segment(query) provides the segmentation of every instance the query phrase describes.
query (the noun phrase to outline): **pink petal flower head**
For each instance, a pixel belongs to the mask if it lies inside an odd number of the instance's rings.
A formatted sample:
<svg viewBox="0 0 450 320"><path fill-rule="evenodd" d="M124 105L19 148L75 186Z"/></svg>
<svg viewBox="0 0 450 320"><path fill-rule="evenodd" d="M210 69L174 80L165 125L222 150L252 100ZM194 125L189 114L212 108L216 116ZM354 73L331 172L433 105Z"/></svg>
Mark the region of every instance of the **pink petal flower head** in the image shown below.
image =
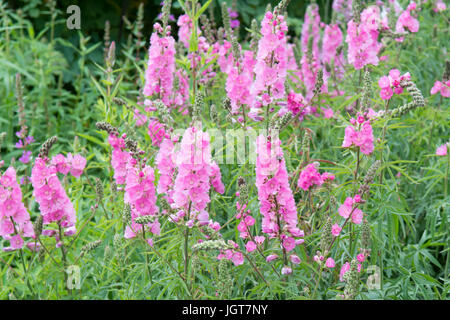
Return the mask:
<svg viewBox="0 0 450 320"><path fill-rule="evenodd" d="M344 203L338 209L338 214L344 218L348 218L353 208L353 198L349 197L347 197Z"/></svg>
<svg viewBox="0 0 450 320"><path fill-rule="evenodd" d="M240 252L234 252L231 259L235 266L242 265L244 262L244 255Z"/></svg>
<svg viewBox="0 0 450 320"><path fill-rule="evenodd" d="M59 154L53 157L52 158L51 163L56 166L57 173L58 172L66 175L69 173L70 169L70 166L63 154Z"/></svg>
<svg viewBox="0 0 450 320"><path fill-rule="evenodd" d="M284 266L282 269L282 275L287 275L292 274L292 268L288 267L289 266Z"/></svg>
<svg viewBox="0 0 450 320"><path fill-rule="evenodd" d="M18 234L12 237L11 236L10 243L11 247L16 250L22 248L24 244L22 237Z"/></svg>
<svg viewBox="0 0 450 320"><path fill-rule="evenodd" d="M332 235L336 237L339 236L340 233L342 229L336 222L332 227Z"/></svg>
<svg viewBox="0 0 450 320"><path fill-rule="evenodd" d="M335 263L334 259L330 257L330 258L327 259L325 265L327 265L325 266L329 268L333 268L335 267Z"/></svg>
<svg viewBox="0 0 450 320"><path fill-rule="evenodd" d="M322 177L318 171L316 167L317 166L316 162L308 165L301 171L300 176L298 182L298 186L304 190L307 191L313 186L315 185L319 186L323 184L323 180Z"/></svg>
<svg viewBox="0 0 450 320"><path fill-rule="evenodd" d="M444 144L440 146L436 149L436 155L441 156L446 156L447 154L447 144Z"/></svg>
<svg viewBox="0 0 450 320"><path fill-rule="evenodd" d="M290 255L290 259L293 264L299 264L301 263L301 259L296 255Z"/></svg>
<svg viewBox="0 0 450 320"><path fill-rule="evenodd" d="M352 214L352 222L356 224L361 224L362 222L363 217L363 213L359 208L355 208Z"/></svg>
<svg viewBox="0 0 450 320"><path fill-rule="evenodd" d="M357 260L362 263L363 262L364 262L366 257L364 253L361 253L357 255Z"/></svg>
<svg viewBox="0 0 450 320"><path fill-rule="evenodd" d="M248 253L249 251L249 253L254 251L254 249L255 251L257 247L256 244L252 241L248 241L246 245L246 249Z"/></svg>
<svg viewBox="0 0 450 320"><path fill-rule="evenodd" d="M272 255L269 255L266 257L266 261L269 262L274 260L278 258L278 255L274 254L270 254Z"/></svg>
<svg viewBox="0 0 450 320"><path fill-rule="evenodd" d="M67 160L70 165L70 172L74 177L79 178L83 172L85 168L86 164L86 159L77 153L74 157L70 152L67 156Z"/></svg>
<svg viewBox="0 0 450 320"><path fill-rule="evenodd" d="M295 239L291 237L288 237L283 240L283 246L288 252L293 250L295 247Z"/></svg>

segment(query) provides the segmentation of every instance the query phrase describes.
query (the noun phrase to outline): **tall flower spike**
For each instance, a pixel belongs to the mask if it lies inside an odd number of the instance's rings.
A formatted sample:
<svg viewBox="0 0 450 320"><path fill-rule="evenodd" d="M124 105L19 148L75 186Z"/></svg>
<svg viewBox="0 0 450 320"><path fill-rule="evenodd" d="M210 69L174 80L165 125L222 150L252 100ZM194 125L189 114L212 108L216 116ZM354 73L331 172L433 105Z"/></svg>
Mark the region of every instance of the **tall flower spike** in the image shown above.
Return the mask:
<svg viewBox="0 0 450 320"><path fill-rule="evenodd" d="M267 234L272 238L278 238L284 248L284 252L293 250L297 244L301 243L302 239L294 239L303 236L303 232L297 227L297 212L294 198L288 182L288 177L283 152L280 145L281 141L276 137L267 138L261 134L257 139L256 185L258 189L258 197L260 205L260 211L263 216L262 225L262 231Z"/></svg>

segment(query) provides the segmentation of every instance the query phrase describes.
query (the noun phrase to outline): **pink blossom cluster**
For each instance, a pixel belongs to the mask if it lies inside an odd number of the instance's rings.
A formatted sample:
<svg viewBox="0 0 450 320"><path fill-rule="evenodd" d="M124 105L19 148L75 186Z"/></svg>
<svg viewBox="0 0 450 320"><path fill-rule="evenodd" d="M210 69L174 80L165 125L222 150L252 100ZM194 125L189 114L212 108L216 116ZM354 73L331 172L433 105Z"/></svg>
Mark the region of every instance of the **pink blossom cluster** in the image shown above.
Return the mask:
<svg viewBox="0 0 450 320"><path fill-rule="evenodd" d="M334 72L337 78L342 78L344 71L342 64L344 63L343 51L342 50L338 56L337 52L337 48L342 44L343 40L343 35L341 30L338 24L331 24L325 26L323 39L322 44L322 63L328 64L334 68ZM328 75L325 68L324 72Z"/></svg>
<svg viewBox="0 0 450 320"><path fill-rule="evenodd" d="M178 40L182 42L186 48L188 48L193 26L192 19L191 21L190 17L186 14L179 16L177 23L179 27L178 32Z"/></svg>
<svg viewBox="0 0 450 320"><path fill-rule="evenodd" d="M22 201L22 192L18 183L15 169L13 167L9 167L2 176L0 173L0 236L9 241L11 246L3 248L4 251L10 251L20 249L23 247L24 243L23 237L35 237L32 224L30 221L30 216ZM31 249L34 249L34 244L30 242L26 245Z"/></svg>
<svg viewBox="0 0 450 320"><path fill-rule="evenodd" d="M220 254L217 257L218 260L225 259L232 261L235 266L242 265L244 262L244 257L243 253L239 251L239 247L235 242L231 240L227 242L235 248L231 249L221 250Z"/></svg>
<svg viewBox="0 0 450 320"><path fill-rule="evenodd" d="M412 2L408 5L407 9L402 12L399 17L396 23L396 32L399 33L404 33L406 28L407 29L412 33L418 32L419 28L419 21L411 15L411 12L415 11L417 7L416 2Z"/></svg>
<svg viewBox="0 0 450 320"><path fill-rule="evenodd" d="M258 155L256 165L256 186L258 189L258 197L260 205L260 211L263 216L262 223L262 232L268 234L270 238L279 238L282 243L283 248L288 252L293 250L296 245L303 243L303 239L294 239L296 238L303 237L304 233L298 227L297 213L295 201L289 185L288 178L283 152L280 146L281 142L278 138L267 138L261 134L257 139L257 153Z"/></svg>
<svg viewBox="0 0 450 320"><path fill-rule="evenodd" d="M308 43L312 40L312 54L314 58L318 59L320 58L319 53L320 28L321 21L319 13L319 8L317 4L313 3L308 6L305 13L303 26L301 36L301 46L303 53L308 52Z"/></svg>
<svg viewBox="0 0 450 320"><path fill-rule="evenodd" d="M351 219L353 223L357 224L361 224L362 222L363 216L363 212L356 206L361 202L361 198L358 194L353 197L347 197L343 204L338 208L338 211L339 215L346 219L350 217L351 214Z"/></svg>
<svg viewBox="0 0 450 320"><path fill-rule="evenodd" d="M154 184L155 177L153 168L143 163L139 164L137 160L132 157L127 164L126 185L125 189L124 202L130 204L131 210L131 225L126 227L124 237L128 239L135 237L138 232L143 231L147 231L155 235L160 235L160 224L157 219L144 225L138 224L134 221L137 217L151 215L153 216L157 214L159 209L156 205L156 196Z"/></svg>
<svg viewBox="0 0 450 320"><path fill-rule="evenodd" d="M439 92L442 96L447 98L450 97L450 80L448 80L444 82L438 81L436 81L430 91L430 94L433 95Z"/></svg>
<svg viewBox="0 0 450 320"><path fill-rule="evenodd" d="M78 154L74 155L69 152L66 158L64 155L60 154L53 156L51 160L51 164L55 166L57 172L66 175L70 172L73 177L79 178L83 172L85 168L86 164L86 159L82 156Z"/></svg>
<svg viewBox="0 0 450 320"><path fill-rule="evenodd" d="M226 87L227 95L230 99L233 113L237 113L240 107L251 106L253 103L253 97L251 93L251 88L253 81L253 72L256 61L253 56L253 51L242 51L243 55L241 60L228 68L228 76L226 82Z"/></svg>
<svg viewBox="0 0 450 320"><path fill-rule="evenodd" d="M40 208L40 212L43 217L44 224L49 224L53 222L57 222L63 227L68 228L74 226L76 221L76 215L75 210L62 185L57 175L57 172L64 172L67 170L64 166L60 166L53 164L45 159L38 157L35 161L32 171L31 178L32 185L34 189L33 194ZM80 158L78 161L81 163L83 162ZM77 175L82 173L76 171Z"/></svg>
<svg viewBox="0 0 450 320"><path fill-rule="evenodd" d="M391 69L388 76L383 76L379 79L378 83L380 88L381 88L380 93L380 97L384 100L388 100L392 97L393 93L400 94L403 92L403 87L399 84L404 80L408 80L411 78L409 72L404 74L405 75L400 75L400 71L396 69Z"/></svg>
<svg viewBox="0 0 450 320"><path fill-rule="evenodd" d="M148 97L151 96L156 95L167 105L171 104L170 98L172 93L175 68L175 40L170 35L164 36L159 36L157 32L151 34L148 63L145 75L145 85L143 90L143 94ZM154 27L154 28L162 32L162 28L157 22Z"/></svg>
<svg viewBox="0 0 450 320"><path fill-rule="evenodd" d="M27 134L24 131L26 127L25 125L19 132L16 132L16 136L17 136L21 139L15 145L16 148L20 149L24 149L22 155L19 159L19 161L25 164L29 163L31 159L32 152L28 150L26 150L26 147L35 141L33 136L29 136L25 137L23 136Z"/></svg>
<svg viewBox="0 0 450 320"><path fill-rule="evenodd" d="M306 100L301 93L297 93L292 90L288 93L287 100L287 109L295 116L299 117L300 120L303 120L304 117L307 113L307 108L306 110L307 102Z"/></svg>
<svg viewBox="0 0 450 320"><path fill-rule="evenodd" d="M348 62L354 66L356 70L361 69L368 64L378 65L379 59L377 55L382 46L382 44L378 42L379 28L379 23L381 20L379 9L377 6L370 6L361 13L361 22L357 23L352 18L348 23L346 42L348 43Z"/></svg>
<svg viewBox="0 0 450 320"><path fill-rule="evenodd" d="M187 115L188 111L187 106L187 102L189 98L189 82L188 77L186 73L183 69L180 69L175 71L175 78L178 84L176 90L173 90L171 100L171 106L178 109L178 112L182 113L183 115Z"/></svg>
<svg viewBox="0 0 450 320"><path fill-rule="evenodd" d="M173 208L179 210L176 214L171 216L173 222L178 222L182 219L187 220L187 225L191 227L197 220L201 226L209 223L209 213L205 210L206 206L210 201L209 193L211 182L218 193L225 190L220 180L220 171L215 163L211 160L210 138L208 133L203 131L195 126L192 126L185 130L182 140L180 144L180 149L175 156L178 173L174 183L173 194Z"/></svg>
<svg viewBox="0 0 450 320"><path fill-rule="evenodd" d="M333 0L332 7L333 11L334 11L344 16L344 21L347 21L351 19L352 15L352 5L353 1L351 0Z"/></svg>
<svg viewBox="0 0 450 320"><path fill-rule="evenodd" d="M112 153L111 164L114 170L114 177L116 184L120 185L125 184L125 182L127 171L127 164L131 157L130 153L126 150L125 145L125 140L126 136L125 134L120 137L111 134L108 138L108 143L113 147Z"/></svg>
<svg viewBox="0 0 450 320"><path fill-rule="evenodd" d="M285 93L285 87L284 83L287 75L287 60L288 56L287 45L287 39L286 35L288 30L286 22L282 15L275 16L270 12L267 11L261 24L261 32L262 36L259 41L255 67L255 80L252 87L252 93L256 96L260 97L262 101L259 101L254 107L258 108L262 105L266 105L271 103L273 99L279 99L284 97Z"/></svg>
<svg viewBox="0 0 450 320"><path fill-rule="evenodd" d="M325 171L321 176L317 169L318 163L310 163L301 171L298 182L298 186L305 191L307 191L315 185L320 186L328 179L330 180L334 180L335 176Z"/></svg>
<svg viewBox="0 0 450 320"><path fill-rule="evenodd" d="M344 140L342 146L346 148L353 146L359 147L362 153L368 155L372 153L374 149L374 140L372 127L370 123L370 120L366 120L363 115L358 115L357 119L356 121L353 117L350 121L352 125L347 126L345 130L345 135Z"/></svg>
<svg viewBox="0 0 450 320"><path fill-rule="evenodd" d="M164 138L169 138L170 136L166 132L164 124L160 123L157 119L153 118L152 120L151 118L148 124L148 133L151 139L154 146L159 147L161 143Z"/></svg>
<svg viewBox="0 0 450 320"><path fill-rule="evenodd" d="M438 13L439 12L444 12L446 9L446 4L441 0L437 0L435 3L435 8L434 6L433 11Z"/></svg>
<svg viewBox="0 0 450 320"><path fill-rule="evenodd" d="M156 157L156 162L159 173L159 179L157 189L157 193L161 194L165 193L167 195L166 199L167 199L169 203L172 203L174 180L175 173L176 167L174 156L174 144L171 139L165 138L161 144L160 149Z"/></svg>

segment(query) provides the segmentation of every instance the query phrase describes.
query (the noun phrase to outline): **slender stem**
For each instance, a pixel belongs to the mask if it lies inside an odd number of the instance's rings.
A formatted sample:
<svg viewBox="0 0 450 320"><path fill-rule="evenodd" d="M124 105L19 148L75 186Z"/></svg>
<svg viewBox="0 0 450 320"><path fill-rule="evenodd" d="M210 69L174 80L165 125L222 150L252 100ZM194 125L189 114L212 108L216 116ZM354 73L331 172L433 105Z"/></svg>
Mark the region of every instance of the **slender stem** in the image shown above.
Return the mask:
<svg viewBox="0 0 450 320"><path fill-rule="evenodd" d="M247 259L250 263L255 271L261 279L265 282L268 287L270 287L269 283L267 281L261 273L250 257L250 256L245 253L244 251L240 251Z"/></svg>
<svg viewBox="0 0 450 320"><path fill-rule="evenodd" d="M64 269L64 276L65 284L67 284L67 275L66 271L67 265L67 260L64 243L63 240L63 234L61 226L60 222L59 224L58 222L59 236L61 244L60 248L61 250L63 263ZM72 291L69 287L68 289L70 296L72 293Z"/></svg>
<svg viewBox="0 0 450 320"><path fill-rule="evenodd" d="M323 263L321 263L319 272L319 277L317 279L313 293L312 298L313 299L315 298L318 286L320 282L322 276L323 268Z"/></svg>
<svg viewBox="0 0 450 320"><path fill-rule="evenodd" d="M383 128L383 132L382 143L384 144L385 136L387 131L387 124L389 119L386 119L386 121ZM380 151L380 159L381 165L383 162L383 155L384 145L383 146ZM388 108L390 101L390 99L386 101L385 108L385 115L387 115ZM383 180L383 173L381 168L380 173L380 184L382 184Z"/></svg>
<svg viewBox="0 0 450 320"><path fill-rule="evenodd" d="M445 178L444 183L444 199L448 198L447 197L448 181L448 177L450 162L450 150L447 150L447 165ZM447 149L449 149L449 145L447 143Z"/></svg>

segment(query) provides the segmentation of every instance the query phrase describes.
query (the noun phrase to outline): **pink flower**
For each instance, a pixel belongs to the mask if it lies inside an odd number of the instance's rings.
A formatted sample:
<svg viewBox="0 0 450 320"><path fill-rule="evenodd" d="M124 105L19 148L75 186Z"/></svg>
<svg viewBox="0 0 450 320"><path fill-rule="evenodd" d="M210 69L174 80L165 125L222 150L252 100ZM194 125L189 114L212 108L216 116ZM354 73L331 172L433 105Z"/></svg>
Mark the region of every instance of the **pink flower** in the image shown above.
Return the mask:
<svg viewBox="0 0 450 320"><path fill-rule="evenodd" d="M345 135L342 147L348 147L355 146L360 147L361 152L367 155L371 154L373 152L374 148L373 142L374 140L372 127L369 120L366 120L361 126L360 124L359 130L355 130L354 126L347 126L345 130Z"/></svg>
<svg viewBox="0 0 450 320"><path fill-rule="evenodd" d="M402 12L397 21L396 26L396 32L399 33L403 33L405 32L405 28L409 29L409 31L414 33L419 31L419 24L418 20L411 16L411 11L416 9L415 4L416 3L412 2L411 3L407 8L406 10Z"/></svg>
<svg viewBox="0 0 450 320"><path fill-rule="evenodd" d="M170 137L165 131L164 124L160 123L157 119L153 119L149 121L148 128L148 133L152 141L152 145L159 147L161 143L164 138L170 138Z"/></svg>
<svg viewBox="0 0 450 320"><path fill-rule="evenodd" d="M70 165L62 154L58 154L58 155L52 157L51 161L52 165L55 165L56 167L57 172L67 175L69 173L70 169Z"/></svg>
<svg viewBox="0 0 450 320"><path fill-rule="evenodd" d="M336 237L339 235L342 229L336 222L332 227L332 235Z"/></svg>
<svg viewBox="0 0 450 320"><path fill-rule="evenodd" d="M16 250L22 248L24 244L22 237L18 234L11 237L10 242L12 248Z"/></svg>
<svg viewBox="0 0 450 320"><path fill-rule="evenodd" d="M283 246L288 252L293 250L295 247L295 239L291 237L288 237L283 240Z"/></svg>
<svg viewBox="0 0 450 320"><path fill-rule="evenodd" d="M361 253L357 255L357 260L362 263L363 262L365 261L365 254L363 253Z"/></svg>
<svg viewBox="0 0 450 320"><path fill-rule="evenodd" d="M443 97L450 97L450 80L449 80L444 83L440 81L436 81L433 86L430 92L433 95L439 92L440 92Z"/></svg>
<svg viewBox="0 0 450 320"><path fill-rule="evenodd" d="M74 156L70 153L67 156L67 162L69 163L70 167L70 172L74 177L79 178L83 172L85 168L86 164L86 159L80 155L78 154Z"/></svg>
<svg viewBox="0 0 450 320"><path fill-rule="evenodd" d="M321 108L324 113L324 118L329 119L333 117L334 113L332 109L331 108L325 109L326 108Z"/></svg>
<svg viewBox="0 0 450 320"><path fill-rule="evenodd" d="M350 264L351 263L347 262L343 265L342 266L340 272L340 276L339 278L341 282L344 280L343 278L346 272L348 272L350 269Z"/></svg>
<svg viewBox="0 0 450 320"><path fill-rule="evenodd" d="M288 267L289 266L284 266L282 269L282 275L287 275L292 274L292 268Z"/></svg>
<svg viewBox="0 0 450 320"><path fill-rule="evenodd" d="M148 63L148 64L145 74L145 85L142 93L147 97L155 95L162 100L167 107L171 104L171 99L175 69L175 40L170 36L161 37L155 32L151 34Z"/></svg>
<svg viewBox="0 0 450 320"><path fill-rule="evenodd" d="M269 262L274 260L278 258L278 255L274 254L272 254L266 257L266 261Z"/></svg>
<svg viewBox="0 0 450 320"><path fill-rule="evenodd" d="M361 21L359 24L352 20L348 22L346 42L348 43L348 62L354 65L355 69L360 69L369 64L378 65L379 59L377 55L382 46L382 44L378 42L379 29L380 21L381 21L379 9L377 6L370 6L361 13Z"/></svg>
<svg viewBox="0 0 450 320"><path fill-rule="evenodd" d="M302 232L297 226L298 220L295 202L292 192L289 185L289 181L280 140L273 137L269 141L262 133L257 139L256 183L258 190L258 198L260 206L260 211L263 217L262 222L262 231L272 237L277 237L281 234L284 239L283 246L288 250L292 250L297 243L293 238L302 237Z"/></svg>
<svg viewBox="0 0 450 320"><path fill-rule="evenodd" d="M76 215L74 207L61 184L56 174L57 170L55 166L47 163L44 159L37 157L32 169L31 180L33 187L33 194L39 207L44 220L44 224L48 224L52 222L59 222L63 227L68 228L74 226L76 221ZM69 152L67 159L69 161L71 168L71 172L74 176L81 175L86 160L82 157L73 157Z"/></svg>
<svg viewBox="0 0 450 320"><path fill-rule="evenodd" d="M447 144L444 144L440 146L436 149L436 155L441 156L446 156L447 154Z"/></svg>
<svg viewBox="0 0 450 320"><path fill-rule="evenodd" d="M290 255L290 259L293 264L299 264L301 263L301 259L296 255Z"/></svg>
<svg viewBox="0 0 450 320"><path fill-rule="evenodd" d="M254 251L254 249L255 251L257 247L256 244L252 241L248 241L246 245L246 249L248 253L249 251L249 253Z"/></svg>
<svg viewBox="0 0 450 320"><path fill-rule="evenodd" d="M323 180L322 177L316 168L317 164L316 163L312 163L308 165L301 171L300 176L298 182L298 187L302 188L303 190L308 191L311 187L315 185L319 186L323 184Z"/></svg>
<svg viewBox="0 0 450 320"><path fill-rule="evenodd" d="M362 222L363 217L363 213L359 208L355 208L352 215L352 222L356 224L361 224Z"/></svg>
<svg viewBox="0 0 450 320"><path fill-rule="evenodd" d="M341 215L344 219L348 218L353 208L353 198L349 197L347 197L344 203L344 204L341 205L338 210L339 215Z"/></svg>
<svg viewBox="0 0 450 320"><path fill-rule="evenodd" d="M329 268L333 268L335 267L335 263L334 259L330 257L330 258L327 259L325 265Z"/></svg>
<svg viewBox="0 0 450 320"><path fill-rule="evenodd" d="M234 252L231 259L235 266L242 265L244 261L244 257L242 253L240 252Z"/></svg>
<svg viewBox="0 0 450 320"><path fill-rule="evenodd" d="M274 16L271 12L267 12L261 24L261 32L262 36L259 41L255 67L254 66L255 78L251 90L251 94L258 98L253 101L260 100L264 93L270 92L270 96L274 99L282 99L285 95L285 81L287 74L287 63L288 59L287 42L287 37L283 35L288 31L287 24L283 16ZM273 24L274 21L278 21L276 25Z"/></svg>

